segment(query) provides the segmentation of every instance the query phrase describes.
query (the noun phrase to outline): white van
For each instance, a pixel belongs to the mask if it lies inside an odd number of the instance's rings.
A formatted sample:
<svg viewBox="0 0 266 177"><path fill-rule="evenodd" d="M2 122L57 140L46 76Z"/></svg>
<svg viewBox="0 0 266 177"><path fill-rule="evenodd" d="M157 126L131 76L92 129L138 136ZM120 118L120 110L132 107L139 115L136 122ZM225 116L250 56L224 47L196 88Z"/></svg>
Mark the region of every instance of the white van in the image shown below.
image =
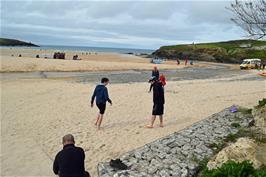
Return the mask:
<svg viewBox="0 0 266 177"><path fill-rule="evenodd" d="M255 69L259 68L261 63L261 59L244 59L241 65L240 64L240 69Z"/></svg>

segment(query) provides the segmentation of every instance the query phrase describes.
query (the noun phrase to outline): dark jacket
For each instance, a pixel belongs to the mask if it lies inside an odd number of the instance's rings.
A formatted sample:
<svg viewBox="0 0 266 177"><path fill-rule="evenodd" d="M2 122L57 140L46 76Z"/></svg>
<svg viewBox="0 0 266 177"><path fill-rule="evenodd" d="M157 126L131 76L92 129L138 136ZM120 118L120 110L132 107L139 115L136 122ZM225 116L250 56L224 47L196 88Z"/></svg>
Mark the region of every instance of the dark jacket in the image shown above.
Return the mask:
<svg viewBox="0 0 266 177"><path fill-rule="evenodd" d="M83 149L79 147L77 147L73 144L68 144L63 147L63 150L62 150L56 155L53 166L53 170L55 174L60 176L61 177L84 177L85 170L84 166L85 154Z"/></svg>
<svg viewBox="0 0 266 177"><path fill-rule="evenodd" d="M91 103L92 105L96 96L96 104L106 104L106 101L109 101L107 102L112 103L112 101L110 99L108 95L108 91L106 87L104 86L106 85L101 84L97 85L92 96L91 101Z"/></svg>
<svg viewBox="0 0 266 177"><path fill-rule="evenodd" d="M154 71L156 70L152 70L152 77L155 77L157 81L158 79L159 81L159 71L158 70Z"/></svg>
<svg viewBox="0 0 266 177"><path fill-rule="evenodd" d="M153 102L156 104L163 104L165 103L164 94L164 90L161 82L157 81L156 81L152 84L153 92Z"/></svg>

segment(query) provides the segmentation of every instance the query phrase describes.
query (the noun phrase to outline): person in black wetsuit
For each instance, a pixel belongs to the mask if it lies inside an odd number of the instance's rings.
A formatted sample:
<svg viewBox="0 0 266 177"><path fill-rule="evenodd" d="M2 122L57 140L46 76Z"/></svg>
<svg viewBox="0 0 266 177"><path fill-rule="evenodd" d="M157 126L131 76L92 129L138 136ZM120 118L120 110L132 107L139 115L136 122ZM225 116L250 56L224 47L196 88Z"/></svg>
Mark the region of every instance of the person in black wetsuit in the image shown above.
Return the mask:
<svg viewBox="0 0 266 177"><path fill-rule="evenodd" d="M153 106L151 120L150 124L145 127L149 128L153 128L153 125L157 115L158 117L159 115L160 123L160 127L163 127L163 123L164 105L165 101L164 96L164 90L161 82L159 82L156 78L152 78L149 82L152 84L153 92Z"/></svg>
<svg viewBox="0 0 266 177"><path fill-rule="evenodd" d="M60 151L56 156L53 165L53 169L54 173L60 177L90 177L89 173L85 171L84 162L85 158L85 154L83 149L75 146L75 143L73 135L69 134L68 134L63 137L63 150Z"/></svg>

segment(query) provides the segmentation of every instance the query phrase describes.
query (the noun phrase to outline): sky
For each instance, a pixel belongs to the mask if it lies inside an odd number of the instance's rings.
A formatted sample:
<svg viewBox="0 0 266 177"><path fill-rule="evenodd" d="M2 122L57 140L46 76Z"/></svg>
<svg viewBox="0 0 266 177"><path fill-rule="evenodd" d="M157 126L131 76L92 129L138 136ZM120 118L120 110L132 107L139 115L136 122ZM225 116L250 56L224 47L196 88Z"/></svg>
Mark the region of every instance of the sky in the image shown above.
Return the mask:
<svg viewBox="0 0 266 177"><path fill-rule="evenodd" d="M19 1L11 0L5 1L1 0L1 37L12 38L28 41L41 45L67 45L84 46L107 47L132 48L156 49L163 45L173 45L185 43L190 43L222 41L238 39L243 38L244 32L229 19L234 15L225 8L230 6L230 1L226 0L222 1L215 0L203 1L198 0L176 1L85 1L87 0L79 1L57 0L58 1L44 0Z"/></svg>

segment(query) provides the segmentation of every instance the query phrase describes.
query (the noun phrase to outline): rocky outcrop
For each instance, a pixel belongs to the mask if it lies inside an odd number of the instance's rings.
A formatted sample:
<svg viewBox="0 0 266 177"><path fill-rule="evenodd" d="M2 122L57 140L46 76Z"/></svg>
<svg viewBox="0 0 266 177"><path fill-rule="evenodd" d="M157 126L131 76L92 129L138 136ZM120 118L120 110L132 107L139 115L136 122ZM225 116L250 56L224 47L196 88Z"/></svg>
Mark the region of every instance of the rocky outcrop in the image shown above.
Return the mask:
<svg viewBox="0 0 266 177"><path fill-rule="evenodd" d="M237 162L241 162L247 160L251 161L253 163L253 167L256 169L260 168L262 166L262 162L261 162L257 159L256 154L258 147L259 147L254 140L247 138L239 138L236 143L234 143L221 150L216 156L209 161L207 165L208 169L215 169L222 166L222 164L226 163L228 160L232 160Z"/></svg>
<svg viewBox="0 0 266 177"><path fill-rule="evenodd" d="M185 129L155 141L121 156L120 158L130 169L121 171L111 168L108 162L99 163L98 168L98 173L99 177L123 177L127 176L134 177L159 177L161 176L166 177L170 176L181 177L187 177L196 176L199 170L199 162L205 158L209 158L213 156L216 151L210 146L226 138L230 134L235 134L240 130L231 125L237 122L242 127L247 127L252 121L252 116L246 114L236 113L231 113L228 108L224 110L209 117L204 120L194 124L191 126Z"/></svg>

